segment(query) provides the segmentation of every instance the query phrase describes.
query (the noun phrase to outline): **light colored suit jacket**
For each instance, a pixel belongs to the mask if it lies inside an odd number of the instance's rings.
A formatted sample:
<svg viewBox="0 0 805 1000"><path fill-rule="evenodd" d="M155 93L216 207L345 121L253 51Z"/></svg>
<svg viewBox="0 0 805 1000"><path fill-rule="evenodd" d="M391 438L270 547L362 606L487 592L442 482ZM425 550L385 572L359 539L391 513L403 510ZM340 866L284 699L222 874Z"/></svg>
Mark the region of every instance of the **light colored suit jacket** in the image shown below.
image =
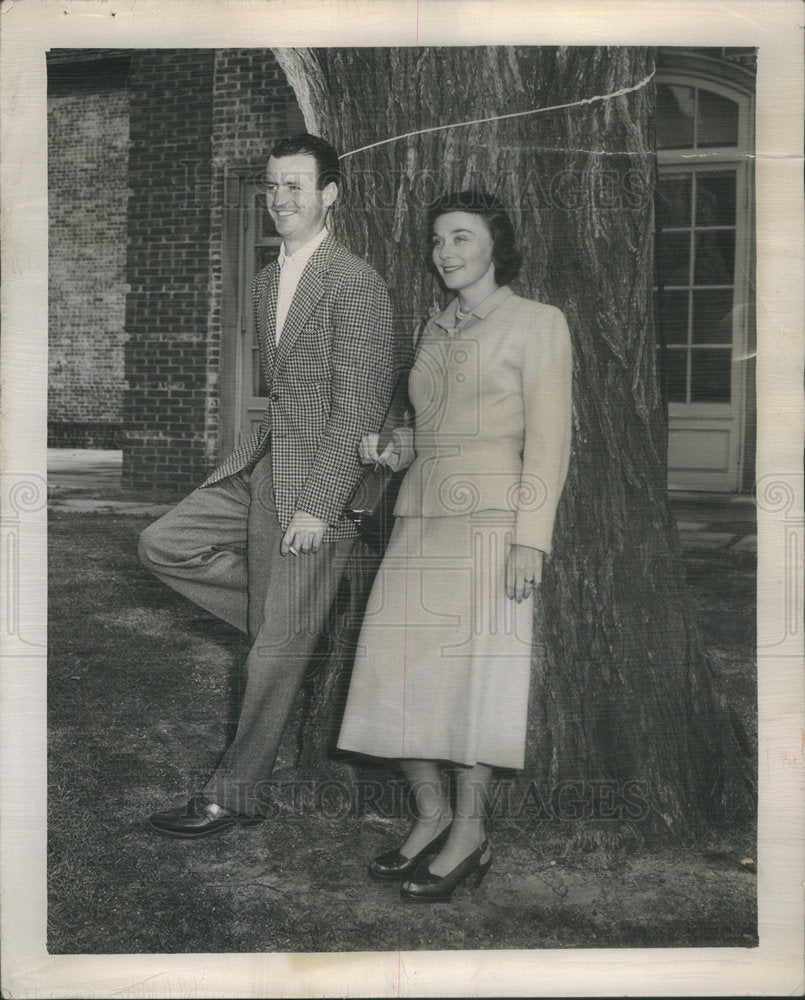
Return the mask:
<svg viewBox="0 0 805 1000"><path fill-rule="evenodd" d="M456 300L427 324L409 378L409 397L415 412L414 432L395 431L402 450L400 468L413 459L400 491L395 509L395 516L453 516L485 510L516 511L514 541L549 553L556 511L568 469L571 435L572 354L568 328L563 314L555 307L518 297L506 285L482 302L466 320L456 323ZM413 449L406 455L406 439L412 439Z"/></svg>
<svg viewBox="0 0 805 1000"><path fill-rule="evenodd" d="M269 396L260 427L211 474L202 486L208 486L253 465L270 447L275 496L281 525L285 529L297 508L319 517L330 525L323 540L331 541L355 536L356 529L343 513L362 471L356 450L362 435L379 430L394 387L392 310L387 289L374 270L328 235L310 258L296 289L277 347L275 337L279 266L275 261L258 273L253 284L253 299L261 361Z"/></svg>

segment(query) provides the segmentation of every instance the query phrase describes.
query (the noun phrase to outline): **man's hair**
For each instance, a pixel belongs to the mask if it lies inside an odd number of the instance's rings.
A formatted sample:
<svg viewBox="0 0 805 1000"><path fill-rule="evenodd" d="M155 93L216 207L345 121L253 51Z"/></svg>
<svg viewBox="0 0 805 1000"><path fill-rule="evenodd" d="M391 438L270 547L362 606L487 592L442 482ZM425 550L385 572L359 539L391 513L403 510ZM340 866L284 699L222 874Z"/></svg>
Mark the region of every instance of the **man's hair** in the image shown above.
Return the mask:
<svg viewBox="0 0 805 1000"><path fill-rule="evenodd" d="M491 234L493 243L492 257L495 268L494 276L496 284L504 285L515 279L519 273L522 261L522 255L516 245L516 239L513 225L507 211L496 197L480 189L472 189L444 194L428 206L428 234L430 239L437 218L450 212L464 212L480 216L485 222Z"/></svg>
<svg viewBox="0 0 805 1000"><path fill-rule="evenodd" d="M341 173L338 155L336 151L329 143L317 136L307 133L299 133L279 141L272 149L270 155L276 158L304 154L314 156L317 168L317 187L321 189L332 182L340 186L341 182Z"/></svg>

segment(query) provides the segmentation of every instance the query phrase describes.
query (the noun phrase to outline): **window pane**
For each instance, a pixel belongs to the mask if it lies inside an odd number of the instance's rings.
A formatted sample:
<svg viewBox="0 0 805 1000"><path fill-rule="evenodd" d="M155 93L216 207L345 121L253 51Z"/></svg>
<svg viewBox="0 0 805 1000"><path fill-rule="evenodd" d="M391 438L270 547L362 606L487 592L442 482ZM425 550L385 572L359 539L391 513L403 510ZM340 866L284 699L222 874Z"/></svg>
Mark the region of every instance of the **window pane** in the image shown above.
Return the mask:
<svg viewBox="0 0 805 1000"><path fill-rule="evenodd" d="M735 237L734 231L717 231L713 232L696 232L695 237L695 284L720 284L729 285L733 283L734 275Z"/></svg>
<svg viewBox="0 0 805 1000"><path fill-rule="evenodd" d="M738 142L738 104L726 98L707 90L699 90L698 96L697 135L697 147L702 148L721 146L736 146Z"/></svg>
<svg viewBox="0 0 805 1000"><path fill-rule="evenodd" d="M657 320L660 335L665 344L686 344L688 339L688 291L663 291L661 295L657 295Z"/></svg>
<svg viewBox="0 0 805 1000"><path fill-rule="evenodd" d="M729 403L731 394L730 388L731 376L731 351L727 349L720 350L694 349L691 353L691 402Z"/></svg>
<svg viewBox="0 0 805 1000"><path fill-rule="evenodd" d="M258 271L266 266L273 261L277 259L279 252L279 246L259 246L255 248L256 266Z"/></svg>
<svg viewBox="0 0 805 1000"><path fill-rule="evenodd" d="M660 228L686 226L691 226L691 193L692 175L688 174L683 176L675 175L660 178L657 197L657 211Z"/></svg>
<svg viewBox="0 0 805 1000"><path fill-rule="evenodd" d="M664 353L663 373L665 378L666 396L668 402L678 402L685 403L687 399L686 380L688 350L679 350L667 349Z"/></svg>
<svg viewBox="0 0 805 1000"><path fill-rule="evenodd" d="M687 285L689 281L689 270L690 236L689 231L680 233L662 233L659 238L659 264L661 283L665 285Z"/></svg>
<svg viewBox="0 0 805 1000"><path fill-rule="evenodd" d="M684 148L692 148L694 135L694 88L682 86L659 85L657 89L656 122L656 140L658 149Z"/></svg>
<svg viewBox="0 0 805 1000"><path fill-rule="evenodd" d="M736 171L720 171L716 173L698 173L696 179L696 226L721 225L735 226L736 218Z"/></svg>
<svg viewBox="0 0 805 1000"><path fill-rule="evenodd" d="M255 345L252 349L252 395L256 397L264 397L268 396L268 388L264 376L260 359L259 348Z"/></svg>
<svg viewBox="0 0 805 1000"><path fill-rule="evenodd" d="M258 239L265 238L278 238L274 223L267 209L264 197L259 197L257 201L256 212L257 219L256 228Z"/></svg>
<svg viewBox="0 0 805 1000"><path fill-rule="evenodd" d="M716 343L731 344L733 336L732 325L733 289L719 289L717 290L694 290L693 298L692 342L697 343Z"/></svg>

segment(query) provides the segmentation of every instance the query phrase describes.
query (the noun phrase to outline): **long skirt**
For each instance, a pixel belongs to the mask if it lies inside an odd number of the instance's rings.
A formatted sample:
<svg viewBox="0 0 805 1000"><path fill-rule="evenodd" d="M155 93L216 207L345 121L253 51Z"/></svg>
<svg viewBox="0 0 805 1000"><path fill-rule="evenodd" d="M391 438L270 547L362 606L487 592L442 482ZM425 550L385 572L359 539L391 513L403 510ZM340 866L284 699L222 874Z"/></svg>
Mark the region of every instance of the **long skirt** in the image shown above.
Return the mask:
<svg viewBox="0 0 805 1000"><path fill-rule="evenodd" d="M523 768L532 644L533 597L517 603L505 595L505 564L512 537L514 514L507 511L486 511L468 515L432 518L398 518L367 605L338 744L340 748L378 757L428 759L471 766L478 763L507 768Z"/></svg>

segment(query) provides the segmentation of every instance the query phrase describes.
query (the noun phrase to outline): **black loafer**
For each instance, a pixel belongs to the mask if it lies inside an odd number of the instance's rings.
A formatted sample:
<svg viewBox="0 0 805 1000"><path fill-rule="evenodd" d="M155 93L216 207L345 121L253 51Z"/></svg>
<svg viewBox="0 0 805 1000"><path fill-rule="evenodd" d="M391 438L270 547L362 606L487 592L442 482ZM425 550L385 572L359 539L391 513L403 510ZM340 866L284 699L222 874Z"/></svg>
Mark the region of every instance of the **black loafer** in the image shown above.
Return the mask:
<svg viewBox="0 0 805 1000"><path fill-rule="evenodd" d="M194 795L184 806L155 813L149 819L150 826L163 835L180 838L198 838L214 834L235 826L250 826L261 822L262 818L225 810L213 813L210 808L212 804L202 795Z"/></svg>
<svg viewBox="0 0 805 1000"><path fill-rule="evenodd" d="M384 881L400 881L405 879L415 871L420 862L438 853L446 842L449 834L450 824L440 834L413 857L409 858L397 851L390 851L377 856L370 863L368 868L369 875L374 879Z"/></svg>

